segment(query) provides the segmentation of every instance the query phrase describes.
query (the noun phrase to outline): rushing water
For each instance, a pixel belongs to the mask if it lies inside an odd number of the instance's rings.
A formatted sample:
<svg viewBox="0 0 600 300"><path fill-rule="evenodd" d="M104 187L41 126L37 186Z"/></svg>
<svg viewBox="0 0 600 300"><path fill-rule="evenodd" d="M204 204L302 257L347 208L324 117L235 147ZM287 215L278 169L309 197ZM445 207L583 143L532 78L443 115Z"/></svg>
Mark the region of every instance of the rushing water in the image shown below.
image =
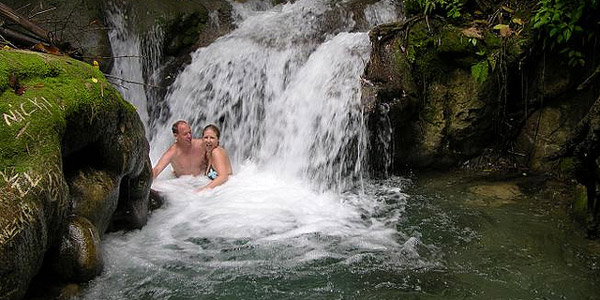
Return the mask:
<svg viewBox="0 0 600 300"><path fill-rule="evenodd" d="M163 207L153 212L146 227L138 231L107 234L102 246L106 264L104 273L87 285L81 298L90 299L308 299L495 298L574 298L598 295L598 281L592 278L594 268L585 268L575 251L567 252L558 263L554 256L537 253L543 248L523 245L522 236L506 237L503 230L495 231L493 224L522 219L524 224L552 235L561 233L544 219L528 217L521 207L512 207L501 213L475 210L461 206L462 195L441 197L431 189L419 190L409 179L395 178L379 181L364 178L367 137L360 100L360 77L370 50L367 32L356 32L352 14L336 1L301 0L273 7L256 0L233 5L237 29L208 46L195 52L191 63L177 78L165 100L171 114L170 119L151 128L151 157L154 163L173 140L169 126L176 119L187 119L193 126L197 137L204 124L217 123L222 129L222 142L232 158L234 176L224 185L200 194L194 193L194 188L205 184L207 179L191 177L172 178L167 169L152 186L168 199ZM396 1L383 0L367 7L363 15L370 25L398 19ZM569 239L557 239L548 242L547 248L574 249L558 245Z"/></svg>

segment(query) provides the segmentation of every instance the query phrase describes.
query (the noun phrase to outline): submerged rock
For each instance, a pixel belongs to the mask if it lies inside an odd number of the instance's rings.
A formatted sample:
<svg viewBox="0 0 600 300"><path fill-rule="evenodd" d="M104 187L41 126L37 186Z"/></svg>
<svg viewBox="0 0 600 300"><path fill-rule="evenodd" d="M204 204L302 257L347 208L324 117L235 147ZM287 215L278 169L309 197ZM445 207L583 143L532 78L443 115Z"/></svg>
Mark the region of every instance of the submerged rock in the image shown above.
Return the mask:
<svg viewBox="0 0 600 300"><path fill-rule="evenodd" d="M88 280L100 272L102 264L97 247L101 234L114 222L117 229L139 228L146 222L151 176L148 144L145 138L144 128L133 106L124 100L106 80L99 70L85 63L66 57L14 50L0 50L0 111L2 115L0 130L0 293L4 299L19 299L24 295L32 279L41 270L43 261L52 262L64 280ZM111 219L116 212L121 216L117 223Z"/></svg>
<svg viewBox="0 0 600 300"><path fill-rule="evenodd" d="M469 204L477 206L484 206L497 207L506 204L514 203L524 196L517 184L510 182L501 182L499 183L493 183L477 185L473 186L468 189L471 194L475 196L473 199L468 199L465 201Z"/></svg>

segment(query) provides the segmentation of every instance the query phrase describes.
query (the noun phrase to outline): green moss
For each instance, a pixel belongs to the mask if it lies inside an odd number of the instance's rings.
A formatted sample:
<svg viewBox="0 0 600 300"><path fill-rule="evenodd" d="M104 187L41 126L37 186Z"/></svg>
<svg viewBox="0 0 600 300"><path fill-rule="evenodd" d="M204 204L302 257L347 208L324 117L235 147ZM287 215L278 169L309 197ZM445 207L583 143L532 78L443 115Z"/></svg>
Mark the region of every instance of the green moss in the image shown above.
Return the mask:
<svg viewBox="0 0 600 300"><path fill-rule="evenodd" d="M470 43L467 37L462 33L460 29L452 25L448 25L443 27L438 36L438 44L437 48L439 52L458 53L473 53L475 49L472 43Z"/></svg>
<svg viewBox="0 0 600 300"><path fill-rule="evenodd" d="M114 107L117 102L135 111L134 107L122 99L106 80L101 72L87 64L67 57L15 50L1 50L0 55L0 112L2 124L0 128L0 171L11 174L24 172L30 170L42 170L48 166L60 162L61 137L66 127L68 117L84 108L98 110ZM24 88L24 94L15 93L14 79L16 79L19 87Z"/></svg>
<svg viewBox="0 0 600 300"><path fill-rule="evenodd" d="M559 173L562 174L571 174L574 169L574 167L573 158L564 158L560 160L559 167Z"/></svg>

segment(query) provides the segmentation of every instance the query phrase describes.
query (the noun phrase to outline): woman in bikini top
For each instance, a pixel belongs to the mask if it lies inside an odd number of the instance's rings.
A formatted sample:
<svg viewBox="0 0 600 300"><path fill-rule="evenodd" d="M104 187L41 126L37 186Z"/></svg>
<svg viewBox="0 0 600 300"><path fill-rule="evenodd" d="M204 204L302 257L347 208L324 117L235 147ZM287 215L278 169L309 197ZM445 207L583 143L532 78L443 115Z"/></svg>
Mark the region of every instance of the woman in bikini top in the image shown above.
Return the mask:
<svg viewBox="0 0 600 300"><path fill-rule="evenodd" d="M216 126L211 124L205 127L203 131L203 137L206 147L206 153L208 161L207 168L205 173L210 180L212 181L202 188L197 191L200 191L206 189L210 189L220 185L227 181L230 175L232 175L232 169L228 155L225 149L219 145L220 131Z"/></svg>

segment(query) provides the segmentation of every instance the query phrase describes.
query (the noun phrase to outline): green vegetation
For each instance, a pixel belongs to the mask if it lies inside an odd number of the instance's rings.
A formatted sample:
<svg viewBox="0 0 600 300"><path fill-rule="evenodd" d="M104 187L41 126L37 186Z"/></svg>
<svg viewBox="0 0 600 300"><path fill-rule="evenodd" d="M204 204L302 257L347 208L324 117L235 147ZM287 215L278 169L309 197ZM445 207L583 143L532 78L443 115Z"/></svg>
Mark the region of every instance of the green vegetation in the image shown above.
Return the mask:
<svg viewBox="0 0 600 300"><path fill-rule="evenodd" d="M425 15L431 15L435 13L442 14L452 19L456 19L462 17L464 13L463 10L463 6L466 1L462 0L406 0L405 3L406 8L409 13L421 13Z"/></svg>
<svg viewBox="0 0 600 300"><path fill-rule="evenodd" d="M530 3L523 1L499 2L494 6L482 7L480 3L466 0L407 0L405 4L408 15L422 15L427 19L433 16L448 17L447 21L459 26L466 26L465 35L469 42L474 46L473 50L480 58L477 62L473 63L471 69L471 74L476 81L482 83L496 70L497 64L504 61L502 47L509 41L519 43L518 39L529 38L522 36L522 32L529 32L533 30L532 35L546 47L550 50L560 52L571 67L585 65L589 50L597 39L599 23L597 19L599 13L600 0L540 0L536 3ZM500 48L484 44L488 40L483 38L486 32L491 33L503 40ZM419 49L422 45L406 45L410 50ZM415 62L415 51L409 51L410 59Z"/></svg>
<svg viewBox="0 0 600 300"><path fill-rule="evenodd" d="M579 65L583 66L585 63L584 55L582 51L586 44L592 41L596 37L597 31L593 28L598 26L597 21L599 0L541 0L538 4L539 7L536 12L531 21L534 29L538 30L538 38L543 40L544 44L554 50L556 47L568 60L569 65L574 66Z"/></svg>
<svg viewBox="0 0 600 300"><path fill-rule="evenodd" d="M67 57L15 50L0 50L0 113L2 125L0 125L0 171L11 174L46 168L60 161L61 137L65 130L69 116L76 114L82 109L100 110L108 108L117 101L126 103L108 83L100 71L85 63ZM35 157L42 160L31 159Z"/></svg>

